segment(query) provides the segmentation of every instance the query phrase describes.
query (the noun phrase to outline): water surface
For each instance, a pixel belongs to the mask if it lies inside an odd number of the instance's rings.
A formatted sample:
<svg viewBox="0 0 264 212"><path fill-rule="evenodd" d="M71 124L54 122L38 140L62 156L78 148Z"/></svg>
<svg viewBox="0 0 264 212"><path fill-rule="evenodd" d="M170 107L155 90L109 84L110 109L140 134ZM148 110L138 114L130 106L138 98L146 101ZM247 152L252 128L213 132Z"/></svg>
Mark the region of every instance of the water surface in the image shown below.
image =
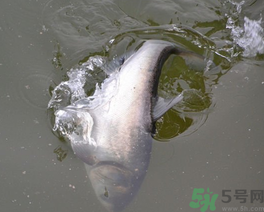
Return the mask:
<svg viewBox="0 0 264 212"><path fill-rule="evenodd" d="M192 108L196 113L187 112L183 107L176 107L164 117L165 126L159 122L161 128L158 135L159 141L154 141L152 156L147 176L137 196L125 211L199 211L189 207L193 188L208 188L220 196L216 203L217 211L222 211L221 206L264 206L260 204L247 202L242 204L234 197L228 205L221 202L221 194L224 189L231 190L233 195L236 189L263 190L263 155L264 151L263 136L264 117L263 112L264 87L263 36L263 23L261 16L264 7L262 0L248 1L158 1L85 1L7 1L3 0L0 9L0 33L1 41L0 64L1 76L0 105L1 111L0 116L1 124L0 137L1 141L0 160L1 167L0 176L1 195L0 202L3 211L105 211L95 196L83 164L73 153L70 147L52 132L52 118L47 111L47 106L51 96L51 91L62 81L68 80L66 73L73 67L79 66L90 58L98 56L112 58L134 48L137 41L145 39L163 39L179 43L187 48L212 60L221 71L209 79L186 72L181 75L177 74L170 68L166 68L159 91L163 95L173 96L182 87L199 88L204 95L208 95L211 104L203 108ZM89 79L91 93L95 83L103 80L106 74L96 69ZM170 59L167 64L180 63L179 69L186 66L180 61ZM188 117L198 121L188 123ZM114 43L109 42L114 39Z"/></svg>

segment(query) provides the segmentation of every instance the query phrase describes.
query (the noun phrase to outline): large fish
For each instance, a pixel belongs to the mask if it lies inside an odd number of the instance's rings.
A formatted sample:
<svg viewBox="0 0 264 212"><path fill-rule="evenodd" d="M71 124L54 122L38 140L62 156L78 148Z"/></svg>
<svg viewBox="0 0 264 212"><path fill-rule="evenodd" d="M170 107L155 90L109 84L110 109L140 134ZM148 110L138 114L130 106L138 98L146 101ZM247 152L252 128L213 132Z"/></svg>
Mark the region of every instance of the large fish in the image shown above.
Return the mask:
<svg viewBox="0 0 264 212"><path fill-rule="evenodd" d="M93 187L98 198L107 210L115 212L120 211L131 201L138 190L146 174L150 159L152 143L152 135L155 121L184 97L181 94L175 98L166 100L158 97L157 92L159 78L163 64L171 54L181 55L184 57L189 53L169 42L158 40L150 40L145 42L136 52L129 57L102 83L101 88L97 87L94 95L78 101L73 105L69 106L56 112L56 122L59 130L68 138L75 153L86 165L87 171ZM70 131L65 128L65 120L71 120L74 126L74 130ZM195 57L200 57L194 54Z"/></svg>

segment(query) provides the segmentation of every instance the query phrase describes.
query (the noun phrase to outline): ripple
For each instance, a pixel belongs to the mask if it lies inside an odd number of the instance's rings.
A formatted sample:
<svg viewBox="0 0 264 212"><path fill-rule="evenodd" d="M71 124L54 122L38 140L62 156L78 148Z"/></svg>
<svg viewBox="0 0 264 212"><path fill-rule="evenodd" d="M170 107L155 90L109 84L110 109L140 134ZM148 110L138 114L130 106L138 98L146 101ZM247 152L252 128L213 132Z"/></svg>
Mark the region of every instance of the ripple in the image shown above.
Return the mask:
<svg viewBox="0 0 264 212"><path fill-rule="evenodd" d="M184 90L184 100L175 107L174 110L170 110L162 119L157 122L157 131L155 138L160 141L167 141L179 135L183 134L185 135L193 133L203 125L207 118L208 114L208 109L213 107L213 103L209 94L211 90L210 83L206 82L208 78L201 73L198 73L189 69L184 60L176 57L172 57L163 68L164 69L160 79L159 93L165 98L176 96ZM71 99L83 99L86 93L92 94L86 85L94 84L94 80L98 73L94 70L95 66L101 67L101 62L98 63L102 58L98 56L90 56L87 61L69 70L67 74L69 78L68 80L60 83L55 89L52 97L50 101L49 108L54 108L55 112L59 107L64 107L75 102ZM120 53L132 51L137 48L138 43L143 40L144 35L153 36L158 36L161 31L170 34L172 30L171 26L166 26L168 31L164 30L165 26L152 28L139 29L135 35L133 30L119 35L114 39L109 40L107 48L108 50L108 54L115 59ZM152 34L150 35L146 32L152 29ZM186 33L183 29L181 33ZM96 60L98 64L93 64ZM81 82L79 86L77 82ZM175 28L174 28L174 30L180 30Z"/></svg>
<svg viewBox="0 0 264 212"><path fill-rule="evenodd" d="M53 77L40 74L30 74L22 79L19 83L18 86L18 91L19 95L25 102L31 106L44 110L46 110L48 103L50 99L49 88L52 82L52 78Z"/></svg>
<svg viewBox="0 0 264 212"><path fill-rule="evenodd" d="M159 120L156 122L157 131L155 135L155 140L163 142L167 142L171 139L177 136L177 137L181 137L190 135L197 131L206 121L208 117L209 113L208 112L192 113L185 113L179 114L174 110L170 110Z"/></svg>
<svg viewBox="0 0 264 212"><path fill-rule="evenodd" d="M85 2L75 2L72 4L59 4L51 0L43 11L43 17L46 21L48 27L56 34L61 45L74 52L74 56L80 58L80 67L92 57L105 55L110 61L124 54L135 51L144 40L155 39L159 39L169 41L178 44L184 48L205 56L209 60L214 60L217 56L221 64L223 58L219 58L216 53L215 48L215 44L209 39L194 29L186 26L173 24L155 25L147 25L149 20L144 22L131 16L127 16L117 5L109 1L104 1L101 3L93 1ZM184 89L195 89L201 91L201 94L191 97L197 97L192 101L185 101L181 108L176 108L167 114L163 122L159 122L157 127L158 131L157 136L158 140L166 139L170 139L187 131L187 134L194 132L204 123L207 118L208 114L203 113L202 115L191 116L184 114L180 116L178 115L183 112L200 112L207 109L212 106L210 98L207 94L210 90L210 83L205 82L207 79L201 74L192 73L187 67L184 61L175 59L175 65L170 66L171 73L167 71L165 76L160 81L160 91L164 97L171 97L177 95ZM90 80L97 77L95 72L89 73L92 77L86 79L84 90L86 94L91 94L89 85L93 84ZM59 103L64 102L64 96ZM103 82L103 79L98 80ZM195 100L202 100L198 102ZM89 51L90 55L86 52Z"/></svg>
<svg viewBox="0 0 264 212"><path fill-rule="evenodd" d="M87 53L87 51L94 52L102 49L102 45L112 36L121 31L132 28L145 26L145 24L127 16L123 11L119 9L117 5L111 1L105 0L101 2L91 1L87 2L77 1L71 4L64 2L50 1L43 10L42 17L43 20L47 25L55 34L58 38L58 41L74 53L83 52L83 51Z"/></svg>

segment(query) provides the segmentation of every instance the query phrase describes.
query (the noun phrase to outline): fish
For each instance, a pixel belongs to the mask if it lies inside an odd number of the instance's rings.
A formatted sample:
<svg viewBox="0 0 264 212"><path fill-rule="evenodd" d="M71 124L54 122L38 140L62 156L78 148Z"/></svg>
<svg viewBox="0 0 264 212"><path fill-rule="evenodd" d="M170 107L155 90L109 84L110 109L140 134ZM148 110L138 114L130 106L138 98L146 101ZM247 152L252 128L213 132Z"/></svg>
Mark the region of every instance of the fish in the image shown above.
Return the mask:
<svg viewBox="0 0 264 212"><path fill-rule="evenodd" d="M151 152L153 140L153 134L155 130L155 122L177 103L183 100L183 93L171 99L164 99L158 96L158 89L159 79L163 65L170 55L174 54L191 59L188 55L192 55L193 60L202 58L202 56L187 51L175 44L171 42L160 40L147 40L132 54L128 57L121 60L120 64L113 66L108 66L114 69L101 85L97 85L94 94L62 109L57 110L55 114L56 130L63 132L65 136L69 139L74 153L84 162L87 172L96 195L99 200L108 211L115 212L122 211L132 200L137 193L146 175L151 157Z"/></svg>

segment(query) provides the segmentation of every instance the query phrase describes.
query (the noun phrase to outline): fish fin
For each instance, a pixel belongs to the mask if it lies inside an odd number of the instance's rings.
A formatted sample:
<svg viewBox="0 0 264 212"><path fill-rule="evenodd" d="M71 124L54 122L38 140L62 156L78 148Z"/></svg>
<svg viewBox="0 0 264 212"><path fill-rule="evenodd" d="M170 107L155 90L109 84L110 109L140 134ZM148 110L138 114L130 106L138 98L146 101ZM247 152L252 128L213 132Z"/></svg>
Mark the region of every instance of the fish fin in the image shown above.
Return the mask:
<svg viewBox="0 0 264 212"><path fill-rule="evenodd" d="M88 144L74 144L72 143L71 145L74 152L77 156L79 158L85 163L89 165L93 165L93 164L97 163L96 157L92 154L95 148L92 146Z"/></svg>
<svg viewBox="0 0 264 212"><path fill-rule="evenodd" d="M201 72L206 71L210 69L215 67L216 65L210 60L209 60L202 56L193 52L187 51L183 51L179 53L179 57L180 56L184 59L187 66L191 69L195 71Z"/></svg>
<svg viewBox="0 0 264 212"><path fill-rule="evenodd" d="M109 75L113 73L118 70L119 70L119 69L131 55L132 55L136 52L131 51L133 52L129 52L124 54L123 55L114 57L112 60L105 65L104 65L103 69L105 73Z"/></svg>
<svg viewBox="0 0 264 212"><path fill-rule="evenodd" d="M154 121L158 120L161 116L165 114L168 110L183 99L183 94L181 94L177 96L177 97L169 99L165 99L161 97L158 97L158 99L153 109L152 113L152 117Z"/></svg>

